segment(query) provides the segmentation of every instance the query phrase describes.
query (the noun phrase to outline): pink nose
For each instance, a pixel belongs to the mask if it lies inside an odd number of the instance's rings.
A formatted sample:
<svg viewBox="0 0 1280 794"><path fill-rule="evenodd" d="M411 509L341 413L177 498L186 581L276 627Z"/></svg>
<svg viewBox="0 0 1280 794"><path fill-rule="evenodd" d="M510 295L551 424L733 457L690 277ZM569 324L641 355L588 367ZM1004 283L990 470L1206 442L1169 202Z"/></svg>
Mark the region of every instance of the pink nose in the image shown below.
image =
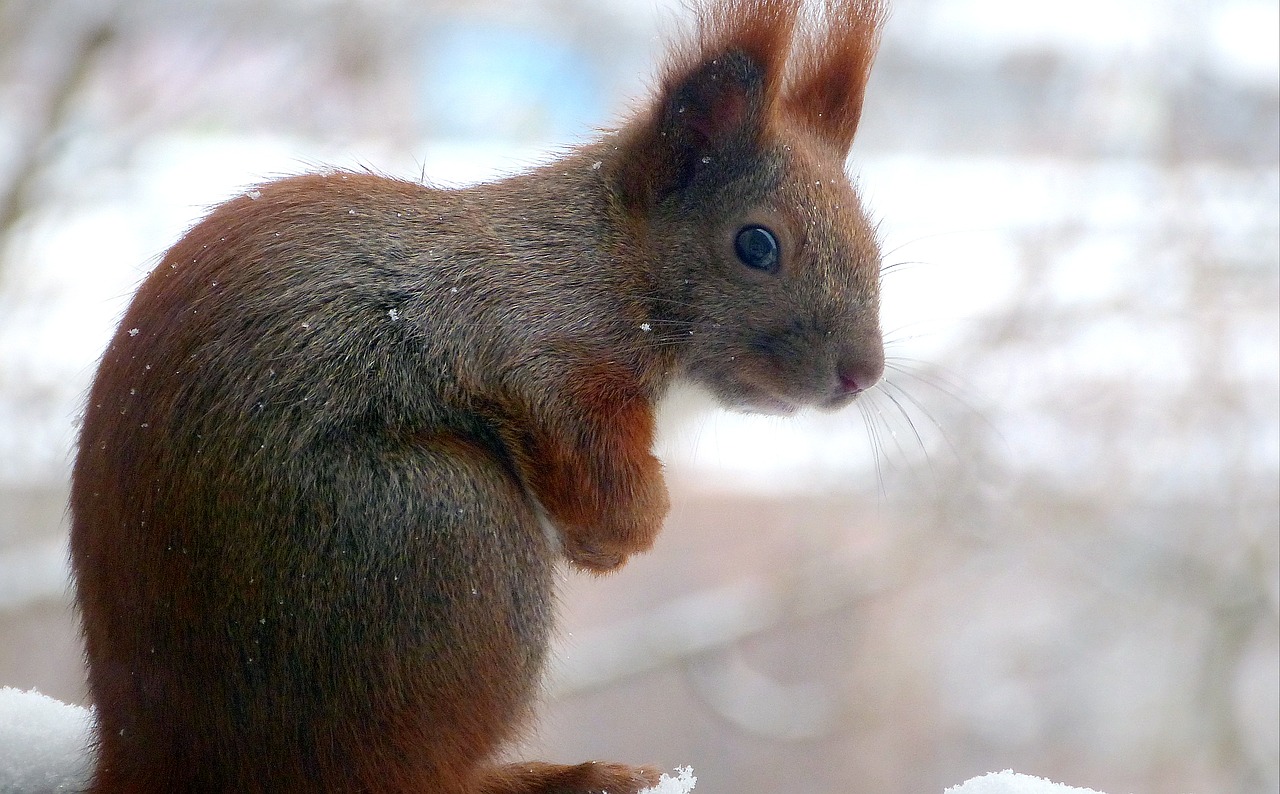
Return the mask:
<svg viewBox="0 0 1280 794"><path fill-rule="evenodd" d="M859 364L841 368L838 374L841 392L845 394L857 394L873 387L880 379L883 373L883 364Z"/></svg>

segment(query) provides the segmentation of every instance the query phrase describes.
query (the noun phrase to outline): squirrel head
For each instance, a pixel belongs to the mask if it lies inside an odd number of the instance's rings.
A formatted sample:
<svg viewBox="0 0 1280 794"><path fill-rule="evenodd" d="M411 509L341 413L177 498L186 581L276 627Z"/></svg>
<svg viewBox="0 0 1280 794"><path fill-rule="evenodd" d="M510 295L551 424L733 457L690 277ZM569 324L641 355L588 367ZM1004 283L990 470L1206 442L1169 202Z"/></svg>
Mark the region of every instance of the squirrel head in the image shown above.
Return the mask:
<svg viewBox="0 0 1280 794"><path fill-rule="evenodd" d="M821 17L804 18L801 0L722 0L701 10L696 36L669 56L653 103L619 132L610 188L650 274L650 328L656 343L676 347L685 376L708 387L722 402L744 409L786 414L803 405L838 409L878 381L885 365L879 320L880 251L875 231L845 170L886 10L877 0L827 0Z"/></svg>

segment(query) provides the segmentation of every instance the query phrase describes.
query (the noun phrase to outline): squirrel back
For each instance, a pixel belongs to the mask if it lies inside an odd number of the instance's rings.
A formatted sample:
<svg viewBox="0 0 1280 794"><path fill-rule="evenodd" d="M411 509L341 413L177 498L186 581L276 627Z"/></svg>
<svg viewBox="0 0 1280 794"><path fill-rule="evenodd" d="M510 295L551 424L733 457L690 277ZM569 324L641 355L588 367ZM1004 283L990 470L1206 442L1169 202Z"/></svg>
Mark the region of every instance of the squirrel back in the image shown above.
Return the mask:
<svg viewBox="0 0 1280 794"><path fill-rule="evenodd" d="M877 381L884 367L878 315L879 250L872 226L844 172L884 14L876 2L829 2L823 24L802 25L800 2L733 0L704 7L696 36L670 53L653 100L619 129L527 174L461 190L440 190L370 174L329 172L269 182L216 208L173 247L139 290L103 357L86 408L72 487L72 557L98 723L93 791L430 791L445 794L635 791L658 782L654 769L604 763L495 765L494 758L528 720L547 652L554 568L562 558L584 571L609 572L652 545L669 505L659 463L652 455L654 405L676 379L700 383L733 408L788 413L804 405L838 409Z"/></svg>

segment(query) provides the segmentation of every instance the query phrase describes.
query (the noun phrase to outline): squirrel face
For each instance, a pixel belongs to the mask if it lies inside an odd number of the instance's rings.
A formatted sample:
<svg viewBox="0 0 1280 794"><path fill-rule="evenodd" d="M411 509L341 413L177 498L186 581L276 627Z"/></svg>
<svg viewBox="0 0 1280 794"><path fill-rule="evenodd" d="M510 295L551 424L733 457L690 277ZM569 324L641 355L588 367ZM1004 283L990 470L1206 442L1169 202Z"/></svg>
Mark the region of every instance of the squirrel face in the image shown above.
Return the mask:
<svg viewBox="0 0 1280 794"><path fill-rule="evenodd" d="M619 175L617 192L635 216L652 269L650 310L663 342L679 346L684 377L704 385L728 406L771 413L789 413L803 406L838 409L880 380L885 365L879 319L880 250L873 225L843 167L857 124L884 10L875 2L828 3L827 32L794 38L794 9L772 4L782 17L757 16L704 23L698 48L673 61L654 109L622 131L633 168Z"/></svg>
<svg viewBox="0 0 1280 794"><path fill-rule="evenodd" d="M847 405L857 394L875 385L884 370L883 346L879 324L879 246L859 200L844 174L799 167L803 152L783 147L785 180L775 191L776 199L724 218L708 257L710 268L720 271L720 278L703 280L704 292L692 301L704 313L687 347L688 372L729 405L773 413L788 413L805 404L833 410ZM769 267L758 267L743 242L767 235L773 246Z"/></svg>
<svg viewBox="0 0 1280 794"><path fill-rule="evenodd" d="M874 230L839 161L830 162L800 137L776 142L746 169L752 176L724 181L717 195L699 204L707 208L697 223L683 226L692 230L678 252L670 252L661 282L674 288L652 307L670 336L682 338L685 376L709 388L727 406L768 413L790 413L803 405L837 410L879 380L885 366L879 319L880 250Z"/></svg>

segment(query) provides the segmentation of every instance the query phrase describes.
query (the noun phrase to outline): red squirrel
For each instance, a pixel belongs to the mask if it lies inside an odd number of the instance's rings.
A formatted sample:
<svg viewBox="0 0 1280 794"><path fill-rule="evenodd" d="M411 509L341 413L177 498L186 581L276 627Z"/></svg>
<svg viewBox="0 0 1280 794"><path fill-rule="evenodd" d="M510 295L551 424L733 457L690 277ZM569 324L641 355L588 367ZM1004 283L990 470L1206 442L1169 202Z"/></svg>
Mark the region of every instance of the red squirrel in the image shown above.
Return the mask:
<svg viewBox="0 0 1280 794"><path fill-rule="evenodd" d="M365 173L333 171L272 181L218 206L179 240L142 284L105 352L89 395L73 473L71 552L97 722L93 792L432 792L436 794L633 794L658 782L654 768L609 763L499 763L502 751L528 722L548 652L556 565L607 573L652 546L669 506L660 463L652 453L655 404L676 380L700 384L732 408L783 413L805 406L838 409L878 381L885 367L879 317L880 250L875 231L845 170L885 12L877 0L829 0L822 15L807 17L800 0L719 0L700 8L696 33L667 54L653 97L618 128L542 167L499 181L451 191Z"/></svg>

